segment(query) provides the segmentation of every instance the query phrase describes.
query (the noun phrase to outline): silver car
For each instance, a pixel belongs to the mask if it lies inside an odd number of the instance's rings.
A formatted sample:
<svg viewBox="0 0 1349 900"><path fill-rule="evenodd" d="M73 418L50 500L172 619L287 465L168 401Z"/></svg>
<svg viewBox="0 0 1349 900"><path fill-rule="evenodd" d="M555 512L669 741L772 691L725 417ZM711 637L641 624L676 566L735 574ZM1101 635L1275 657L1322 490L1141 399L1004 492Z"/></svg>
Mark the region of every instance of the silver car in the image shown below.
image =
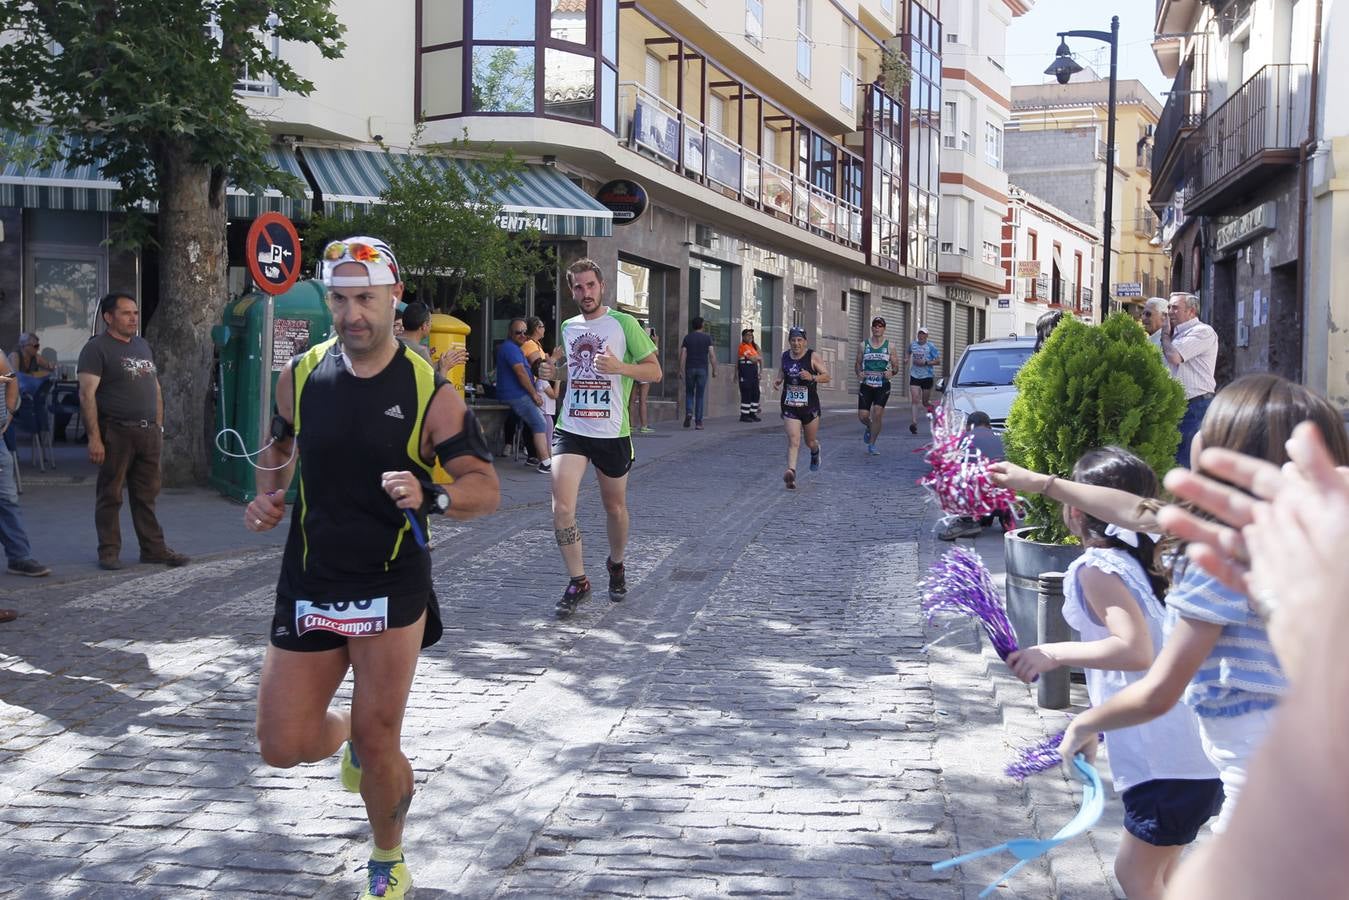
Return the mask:
<svg viewBox="0 0 1349 900"><path fill-rule="evenodd" d="M943 393L942 405L950 427L963 428L966 418L975 411L982 411L990 417L994 431L1000 433L1004 430L1008 413L1017 393L1012 379L1033 352L1036 339L1032 337L989 340L968 345L958 361L950 378L938 382L937 389Z"/></svg>

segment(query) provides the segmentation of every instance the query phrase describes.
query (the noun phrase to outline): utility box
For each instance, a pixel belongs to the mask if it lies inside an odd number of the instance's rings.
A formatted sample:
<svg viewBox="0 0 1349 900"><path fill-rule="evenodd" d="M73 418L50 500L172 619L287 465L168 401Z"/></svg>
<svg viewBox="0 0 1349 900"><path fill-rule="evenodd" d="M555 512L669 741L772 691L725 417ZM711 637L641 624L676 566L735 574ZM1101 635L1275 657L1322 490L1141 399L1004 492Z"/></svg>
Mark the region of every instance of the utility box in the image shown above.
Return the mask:
<svg viewBox="0 0 1349 900"><path fill-rule="evenodd" d="M298 282L287 292L270 299L264 293L251 293L227 306L221 324L214 327L211 334L218 351L218 364L215 376L216 412L209 483L227 497L246 503L255 496L255 470L252 462L241 454L254 454L270 440L269 427L274 399L265 412L261 407L265 376L268 398L275 398L275 386L281 370L292 357L329 338L332 324L324 286L317 279ZM287 488L286 502L294 502L295 487Z"/></svg>
<svg viewBox="0 0 1349 900"><path fill-rule="evenodd" d="M432 313L431 318L431 331L430 338L431 358L434 365L445 352L452 347L466 347L467 340L472 328L460 319L444 313ZM447 379L453 384L462 397L465 391L465 367L461 364L449 370L446 374Z"/></svg>

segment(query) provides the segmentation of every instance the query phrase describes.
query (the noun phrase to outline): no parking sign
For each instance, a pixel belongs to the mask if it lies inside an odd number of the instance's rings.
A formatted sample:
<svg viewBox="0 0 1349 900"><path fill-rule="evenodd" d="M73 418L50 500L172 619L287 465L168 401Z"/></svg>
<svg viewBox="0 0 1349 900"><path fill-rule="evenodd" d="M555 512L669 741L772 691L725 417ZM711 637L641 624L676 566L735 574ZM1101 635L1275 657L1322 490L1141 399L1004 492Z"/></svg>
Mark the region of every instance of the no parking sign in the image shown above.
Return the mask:
<svg viewBox="0 0 1349 900"><path fill-rule="evenodd" d="M245 251L248 268L258 288L268 294L275 295L283 294L293 286L299 276L301 259L298 235L294 226L288 218L276 212L266 212L257 218L250 227L246 238Z"/></svg>

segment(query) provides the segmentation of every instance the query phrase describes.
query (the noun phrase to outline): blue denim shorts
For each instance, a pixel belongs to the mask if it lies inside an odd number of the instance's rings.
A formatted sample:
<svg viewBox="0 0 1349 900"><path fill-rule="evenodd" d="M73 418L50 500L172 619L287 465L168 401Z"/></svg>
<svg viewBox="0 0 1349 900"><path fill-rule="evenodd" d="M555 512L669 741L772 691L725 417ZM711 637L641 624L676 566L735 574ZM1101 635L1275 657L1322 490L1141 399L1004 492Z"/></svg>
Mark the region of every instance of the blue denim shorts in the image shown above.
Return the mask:
<svg viewBox="0 0 1349 900"><path fill-rule="evenodd" d="M1124 827L1128 833L1148 844L1156 846L1182 846L1193 842L1200 828L1222 808L1224 795L1221 779L1155 779L1130 787L1121 795L1125 811Z"/></svg>
<svg viewBox="0 0 1349 900"><path fill-rule="evenodd" d="M531 431L536 434L547 434L548 430L547 419L542 411L528 395L507 400L510 407L524 422Z"/></svg>

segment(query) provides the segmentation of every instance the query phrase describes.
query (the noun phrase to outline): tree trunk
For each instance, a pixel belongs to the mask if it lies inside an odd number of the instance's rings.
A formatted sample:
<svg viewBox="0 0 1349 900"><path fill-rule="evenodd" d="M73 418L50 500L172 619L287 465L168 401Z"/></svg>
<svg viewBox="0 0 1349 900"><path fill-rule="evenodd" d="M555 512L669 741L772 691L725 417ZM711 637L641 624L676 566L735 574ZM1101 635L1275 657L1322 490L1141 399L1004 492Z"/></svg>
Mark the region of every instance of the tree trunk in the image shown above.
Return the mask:
<svg viewBox="0 0 1349 900"><path fill-rule="evenodd" d="M209 330L219 321L228 297L226 229L227 219L223 178L213 176L209 166L193 162L186 144L166 145L159 161L159 186L160 298L146 335L154 351L163 395L165 435L162 463L164 483L172 487L206 483L209 462L208 443L212 390L213 346Z"/></svg>

